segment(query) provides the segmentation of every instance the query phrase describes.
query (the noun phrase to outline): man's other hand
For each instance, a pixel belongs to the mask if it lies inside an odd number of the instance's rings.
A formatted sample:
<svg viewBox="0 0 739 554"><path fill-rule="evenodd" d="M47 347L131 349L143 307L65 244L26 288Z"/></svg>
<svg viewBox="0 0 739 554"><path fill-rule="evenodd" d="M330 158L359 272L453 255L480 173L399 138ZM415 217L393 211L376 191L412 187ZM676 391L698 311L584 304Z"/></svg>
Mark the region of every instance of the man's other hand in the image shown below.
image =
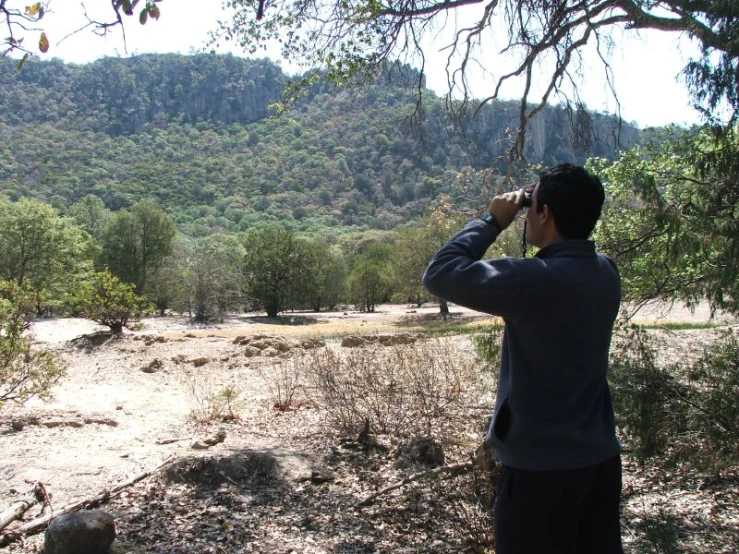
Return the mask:
<svg viewBox="0 0 739 554"><path fill-rule="evenodd" d="M488 208L488 212L494 216L503 230L508 227L522 207L525 194L523 189L520 190L499 195L493 198Z"/></svg>

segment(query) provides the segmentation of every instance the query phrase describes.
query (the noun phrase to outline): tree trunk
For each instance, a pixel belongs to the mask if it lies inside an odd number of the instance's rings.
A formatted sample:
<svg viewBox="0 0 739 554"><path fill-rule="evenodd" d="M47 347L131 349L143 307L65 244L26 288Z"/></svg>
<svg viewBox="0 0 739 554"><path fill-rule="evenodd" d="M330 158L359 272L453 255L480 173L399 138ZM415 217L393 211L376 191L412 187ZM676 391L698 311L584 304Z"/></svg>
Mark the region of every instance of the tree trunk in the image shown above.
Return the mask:
<svg viewBox="0 0 739 554"><path fill-rule="evenodd" d="M448 316L450 312L449 311L448 303L446 300L440 299L439 300L440 314L444 316L444 317Z"/></svg>

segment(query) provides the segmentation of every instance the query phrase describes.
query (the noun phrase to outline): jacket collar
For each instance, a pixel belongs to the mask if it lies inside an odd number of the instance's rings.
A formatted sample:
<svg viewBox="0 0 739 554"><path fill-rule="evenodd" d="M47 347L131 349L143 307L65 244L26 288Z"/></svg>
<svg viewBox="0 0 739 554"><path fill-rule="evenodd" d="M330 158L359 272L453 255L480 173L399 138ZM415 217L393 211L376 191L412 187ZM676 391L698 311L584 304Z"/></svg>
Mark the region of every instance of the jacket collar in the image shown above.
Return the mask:
<svg viewBox="0 0 739 554"><path fill-rule="evenodd" d="M589 240L563 240L548 245L537 252L536 257L543 258L566 257L595 257L596 253L594 242Z"/></svg>

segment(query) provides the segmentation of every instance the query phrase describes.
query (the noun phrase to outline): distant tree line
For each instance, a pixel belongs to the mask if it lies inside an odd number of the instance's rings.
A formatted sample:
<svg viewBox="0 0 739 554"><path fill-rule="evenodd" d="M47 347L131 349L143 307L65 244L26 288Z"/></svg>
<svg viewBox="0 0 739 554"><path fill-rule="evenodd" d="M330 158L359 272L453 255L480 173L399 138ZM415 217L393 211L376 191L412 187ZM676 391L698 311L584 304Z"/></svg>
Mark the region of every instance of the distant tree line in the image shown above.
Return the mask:
<svg viewBox="0 0 739 554"><path fill-rule="evenodd" d="M326 230L304 235L275 224L239 233L213 233L203 237L179 233L174 220L151 199L144 199L125 209L110 211L99 197L89 195L68 207L64 214L38 199L0 200L0 279L23 287L33 299L36 313L80 313L79 291L102 271L131 288L132 293L163 313L171 309L201 321L221 317L228 311L263 310L271 317L290 310L324 310L347 304L369 313L385 301L421 303L431 301L419 281L429 259L472 214L458 209L452 197L441 193L416 222L392 230L337 235ZM609 199L595 237L600 247L614 257L622 270L626 300L676 299L694 303L707 299L715 308L739 312L736 262L739 243L736 212L738 203L729 177L736 174L739 147L735 134L727 134L719 144L709 133L677 131L670 140L628 151L616 162L600 159L589 162L605 181ZM457 192L483 209L488 199L479 174L466 171L457 176ZM520 255L520 221L493 245L490 254Z"/></svg>

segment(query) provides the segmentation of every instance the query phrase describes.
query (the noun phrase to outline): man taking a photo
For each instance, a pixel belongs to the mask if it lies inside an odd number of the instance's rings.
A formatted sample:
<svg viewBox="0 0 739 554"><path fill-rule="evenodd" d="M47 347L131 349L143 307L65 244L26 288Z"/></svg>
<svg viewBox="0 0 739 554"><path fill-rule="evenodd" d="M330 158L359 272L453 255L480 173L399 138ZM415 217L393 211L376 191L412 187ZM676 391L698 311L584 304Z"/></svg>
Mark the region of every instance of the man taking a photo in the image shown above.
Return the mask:
<svg viewBox="0 0 739 554"><path fill-rule="evenodd" d="M502 463L494 510L495 554L622 554L619 510L621 487L620 446L615 433L615 420L606 377L612 330L620 306L620 278L614 262L598 252L589 237L601 213L605 196L601 181L581 167L564 163L543 173L533 191L527 219L526 241L540 249L534 258L505 258L481 260L487 249L522 209L526 193L522 190L494 197L482 219L471 222L434 256L423 277L424 286L437 297L482 312L502 317L505 323L499 383L493 416L486 440Z"/></svg>

